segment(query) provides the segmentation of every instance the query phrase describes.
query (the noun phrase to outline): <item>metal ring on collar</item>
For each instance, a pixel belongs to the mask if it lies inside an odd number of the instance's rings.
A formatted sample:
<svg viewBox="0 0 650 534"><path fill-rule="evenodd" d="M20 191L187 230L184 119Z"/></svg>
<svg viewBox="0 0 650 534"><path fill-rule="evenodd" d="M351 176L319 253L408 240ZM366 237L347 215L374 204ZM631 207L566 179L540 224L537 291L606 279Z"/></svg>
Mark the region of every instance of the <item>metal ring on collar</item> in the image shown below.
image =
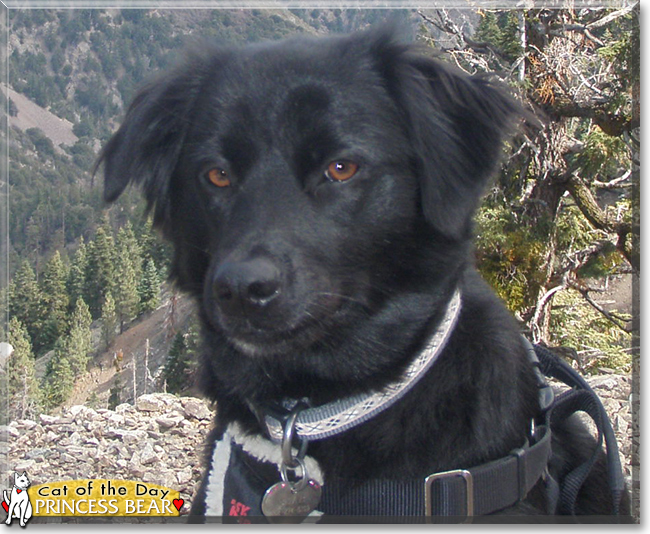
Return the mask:
<svg viewBox="0 0 650 534"><path fill-rule="evenodd" d="M303 459L296 457L294 466L289 466L283 462L280 467L280 472L282 481L290 485L292 492L298 492L302 490L309 481L309 478L306 465ZM295 476L299 479L294 482L289 480L287 472L288 468L294 470L301 469L301 477Z"/></svg>
<svg viewBox="0 0 650 534"><path fill-rule="evenodd" d="M297 456L295 458L292 453L292 445L294 437L296 420L297 420L299 414L305 407L302 403L298 403L293 409L287 419L284 427L281 447L283 467L296 468L302 464L304 472L304 464L301 460L305 455L308 442L304 439L301 443L300 449Z"/></svg>

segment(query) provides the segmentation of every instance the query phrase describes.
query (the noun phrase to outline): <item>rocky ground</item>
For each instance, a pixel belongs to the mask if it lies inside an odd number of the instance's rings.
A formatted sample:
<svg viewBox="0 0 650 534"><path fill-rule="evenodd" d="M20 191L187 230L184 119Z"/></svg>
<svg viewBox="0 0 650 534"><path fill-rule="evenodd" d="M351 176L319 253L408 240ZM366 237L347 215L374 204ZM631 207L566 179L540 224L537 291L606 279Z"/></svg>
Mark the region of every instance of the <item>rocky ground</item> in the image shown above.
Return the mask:
<svg viewBox="0 0 650 534"><path fill-rule="evenodd" d="M134 405L120 404L114 411L106 409L94 410L85 406L72 406L56 416L41 415L38 420L19 420L0 428L0 435L7 437L6 451L9 471L27 471L34 485L49 481L99 478L142 481L159 484L179 491L186 504L180 513L187 513L202 474L201 464L205 438L211 425L212 411L201 399L159 393L140 396ZM638 438L632 438L634 424L631 407L631 379L618 375L603 375L589 379L591 384L602 398L618 437L622 463L629 484L638 487L638 469L633 468L633 449L638 447ZM3 487L10 487L8 479Z"/></svg>
<svg viewBox="0 0 650 534"><path fill-rule="evenodd" d="M191 501L202 475L202 462L205 439L213 417L212 411L202 400L191 397L177 397L170 394L156 393L138 397L136 405L120 404L115 410L101 409L96 410L80 405L70 407L58 416L41 415L37 421L27 420L14 421L2 429L8 440L8 473L27 471L33 485L59 480L100 479L131 480L157 484L179 491L186 504L181 510L182 515L188 513ZM12 487L7 479L2 487Z"/></svg>

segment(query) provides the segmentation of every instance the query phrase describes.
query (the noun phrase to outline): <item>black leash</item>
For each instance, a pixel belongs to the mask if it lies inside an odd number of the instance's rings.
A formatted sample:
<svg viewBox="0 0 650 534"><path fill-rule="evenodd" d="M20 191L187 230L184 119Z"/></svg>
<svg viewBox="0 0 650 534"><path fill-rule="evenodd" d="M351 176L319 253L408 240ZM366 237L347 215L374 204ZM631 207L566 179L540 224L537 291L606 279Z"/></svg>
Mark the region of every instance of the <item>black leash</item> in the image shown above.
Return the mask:
<svg viewBox="0 0 650 534"><path fill-rule="evenodd" d="M582 376L558 356L543 346L535 345L534 350L540 362L540 370L545 376L552 377L573 388L557 397L551 408L550 419L551 427L578 411L583 411L592 418L598 431L597 444L590 458L567 474L561 484L558 513L574 515L578 492L584 483L600 452L604 437L607 459L607 472L612 498L614 515L620 515L620 502L625 489L625 484L615 435L605 409L598 396Z"/></svg>

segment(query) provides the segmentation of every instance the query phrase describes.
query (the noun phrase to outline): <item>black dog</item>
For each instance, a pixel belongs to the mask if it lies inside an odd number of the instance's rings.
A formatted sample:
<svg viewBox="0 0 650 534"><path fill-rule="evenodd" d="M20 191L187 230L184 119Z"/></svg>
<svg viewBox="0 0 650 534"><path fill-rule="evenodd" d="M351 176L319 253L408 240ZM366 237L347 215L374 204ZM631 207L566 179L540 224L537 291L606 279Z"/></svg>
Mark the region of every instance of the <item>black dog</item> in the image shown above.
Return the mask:
<svg viewBox="0 0 650 534"><path fill-rule="evenodd" d="M191 513L202 516L306 515L311 512L347 516L511 514L612 514L613 506L601 460L589 474L568 511L560 509L556 498L566 474L590 458L594 440L578 429L553 428L552 460L549 433L541 417L539 376L534 371L534 359L507 310L478 276L472 261L471 218L490 175L496 167L503 138L520 115L517 103L487 79L467 76L397 41L389 30L321 39L301 38L237 48L206 47L189 53L184 62L143 89L132 104L121 127L104 149L105 199L113 202L131 181L142 185L156 224L174 245L173 279L199 301L205 341L201 375L203 392L217 402L218 415L210 452L211 464Z"/></svg>

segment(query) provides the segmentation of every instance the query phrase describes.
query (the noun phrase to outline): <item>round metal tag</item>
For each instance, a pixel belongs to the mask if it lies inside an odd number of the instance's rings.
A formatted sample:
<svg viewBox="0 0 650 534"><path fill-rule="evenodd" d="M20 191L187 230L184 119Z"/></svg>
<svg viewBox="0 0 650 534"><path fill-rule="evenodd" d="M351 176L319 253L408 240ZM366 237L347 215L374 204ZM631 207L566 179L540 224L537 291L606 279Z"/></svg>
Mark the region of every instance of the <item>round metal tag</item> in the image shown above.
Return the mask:
<svg viewBox="0 0 650 534"><path fill-rule="evenodd" d="M299 523L313 511L315 510L320 500L322 490L319 483L309 478L304 484L304 479L297 483L292 483L284 481L279 482L267 489L262 500L261 510L271 523Z"/></svg>

